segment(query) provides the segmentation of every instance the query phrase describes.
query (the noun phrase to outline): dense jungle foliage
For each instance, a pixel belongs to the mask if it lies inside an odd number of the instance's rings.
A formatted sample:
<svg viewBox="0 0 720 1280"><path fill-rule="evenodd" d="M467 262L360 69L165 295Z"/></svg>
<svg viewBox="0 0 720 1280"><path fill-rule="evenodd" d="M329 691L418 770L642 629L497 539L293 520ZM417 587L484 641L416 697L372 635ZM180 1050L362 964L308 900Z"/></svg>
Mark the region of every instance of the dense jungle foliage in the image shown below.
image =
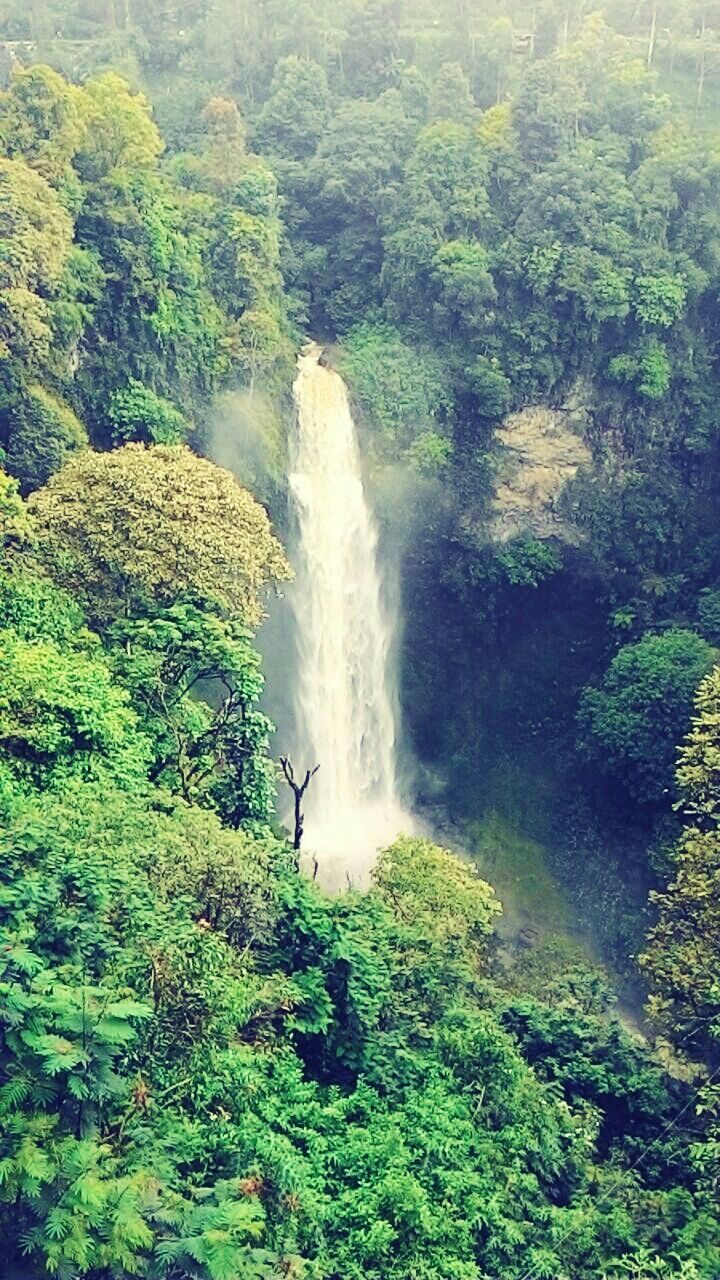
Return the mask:
<svg viewBox="0 0 720 1280"><path fill-rule="evenodd" d="M3 1278L204 1280L716 1280L720 1274L720 591L717 304L720 281L720 11L713 0L483 2L476 0L0 0L0 1031L0 1253ZM532 948L498 947L499 900L475 869L426 839L402 837L379 857L371 889L330 898L301 874L274 812L276 777L256 636L271 591L290 577L282 536L285 447L294 351L308 333L329 343L353 393L387 542L398 547L407 613L402 658L403 705L426 811L448 813L470 846L504 823L538 844L613 965L646 983L652 1045L615 1017L612 985L579 945L543 934ZM535 470L520 519L506 515L513 480L502 443L519 420L530 437L540 421L555 451L527 454ZM237 431L236 477L216 465L225 421Z"/></svg>

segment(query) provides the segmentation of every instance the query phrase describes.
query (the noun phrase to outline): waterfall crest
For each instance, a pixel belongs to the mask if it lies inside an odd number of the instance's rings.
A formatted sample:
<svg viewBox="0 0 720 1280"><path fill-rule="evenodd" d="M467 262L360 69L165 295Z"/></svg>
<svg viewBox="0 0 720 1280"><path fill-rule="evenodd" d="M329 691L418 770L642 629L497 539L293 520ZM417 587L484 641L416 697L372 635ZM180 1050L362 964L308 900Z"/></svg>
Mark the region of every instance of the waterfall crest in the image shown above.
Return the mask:
<svg viewBox="0 0 720 1280"><path fill-rule="evenodd" d="M399 800L396 761L398 714L392 671L394 623L384 603L378 562L377 533L364 493L358 444L346 387L340 375L320 364L321 348L310 343L299 357L294 393L298 424L292 442L290 487L297 527L297 578L292 590L298 649L298 671L295 695L298 764L304 768L321 765L305 797L305 849L318 855L323 880L348 878L355 884L365 880L377 848L411 826Z"/></svg>

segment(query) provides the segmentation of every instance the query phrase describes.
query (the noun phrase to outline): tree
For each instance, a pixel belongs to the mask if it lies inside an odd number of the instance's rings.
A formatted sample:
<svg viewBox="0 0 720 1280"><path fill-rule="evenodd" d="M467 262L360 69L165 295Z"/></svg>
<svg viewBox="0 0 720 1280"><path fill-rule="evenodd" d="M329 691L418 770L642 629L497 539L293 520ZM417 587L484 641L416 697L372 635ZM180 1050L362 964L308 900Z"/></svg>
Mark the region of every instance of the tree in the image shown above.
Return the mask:
<svg viewBox="0 0 720 1280"><path fill-rule="evenodd" d="M371 97L395 82L402 66L399 57L400 24L405 7L405 0L364 0L351 9L346 38L343 43L343 65L344 75L351 92L359 96Z"/></svg>
<svg viewBox="0 0 720 1280"><path fill-rule="evenodd" d="M281 765L285 779L294 796L294 821L293 848L298 855L301 849L304 830L304 815L302 809L303 798L307 791L313 777L318 772L320 765L316 766L312 769L307 769L302 782L298 782L295 777L294 768L289 758L281 757Z"/></svg>
<svg viewBox="0 0 720 1280"><path fill-rule="evenodd" d="M135 379L131 379L125 387L118 388L112 395L108 413L113 429L114 444L122 444L133 441L142 443L171 445L181 443L187 437L189 425L175 405Z"/></svg>
<svg viewBox="0 0 720 1280"><path fill-rule="evenodd" d="M77 180L72 173L71 164L82 137L78 90L69 85L58 73L47 66L39 65L15 70L8 90L0 95L0 133L4 154L12 158L21 158L52 185L62 187L75 194Z"/></svg>
<svg viewBox="0 0 720 1280"><path fill-rule="evenodd" d="M269 95L259 115L255 133L257 144L261 150L282 158L300 161L314 154L328 123L330 111L330 98L325 70L316 63L294 56L280 59L275 69Z"/></svg>
<svg viewBox="0 0 720 1280"><path fill-rule="evenodd" d="M621 167L598 152L593 143L579 142L572 150L549 163L530 185L517 226L512 254L519 254L519 272L535 295L551 297L560 311L570 299L575 304L569 311L570 324L584 337L588 326L607 321L621 321L629 314L632 253L633 196Z"/></svg>
<svg viewBox="0 0 720 1280"><path fill-rule="evenodd" d="M453 120L441 120L423 130L406 167L403 183L386 219L384 283L398 316L427 317L427 299L436 295L443 282L443 251L449 256L447 275L453 274L452 256L472 258L476 282L478 258L484 254L483 245L473 243L488 227L489 205L487 187L489 160L487 149L475 131ZM483 279L481 290L487 298L493 292L485 258L480 273Z"/></svg>
<svg viewBox="0 0 720 1280"><path fill-rule="evenodd" d="M6 451L7 467L20 481L25 492L40 487L77 451L87 447L89 443L87 432L82 423L67 403L41 385L32 382L16 397L10 396L8 406L2 406L0 417L9 417L10 425Z"/></svg>
<svg viewBox="0 0 720 1280"><path fill-rule="evenodd" d="M341 371L348 381L352 392L375 429L378 444L386 446L395 457L411 446L419 433L435 424L447 407L447 388L443 368L432 348L411 346L398 329L388 325L361 324L351 330L343 346Z"/></svg>
<svg viewBox="0 0 720 1280"><path fill-rule="evenodd" d="M579 116L586 100L578 75L567 59L554 58L534 65L527 74L513 102L512 117L522 152L529 166L538 168L554 158L567 146L577 128Z"/></svg>
<svg viewBox="0 0 720 1280"><path fill-rule="evenodd" d="M445 63L440 69L434 81L428 104L428 118L430 122L446 119L456 121L463 124L471 123L477 113L473 99L469 80L461 65L457 63Z"/></svg>
<svg viewBox="0 0 720 1280"><path fill-rule="evenodd" d="M651 1015L674 1038L716 1057L720 1040L720 856L720 668L716 668L703 681L697 693L692 728L678 755L677 782L688 823L674 856L670 882L665 890L651 892L651 901L660 916L649 932L641 965L652 986L648 1007Z"/></svg>
<svg viewBox="0 0 720 1280"><path fill-rule="evenodd" d="M203 156L203 164L219 187L225 186L241 169L246 161L246 134L245 125L237 105L233 100L214 96L205 106L201 117L207 143Z"/></svg>
<svg viewBox="0 0 720 1280"><path fill-rule="evenodd" d="M10 549L25 546L32 540L32 523L28 515L26 506L18 492L17 481L0 468L0 549L5 553Z"/></svg>
<svg viewBox="0 0 720 1280"><path fill-rule="evenodd" d="M11 630L1 631L3 659L0 669L0 752L5 767L9 769L18 786L43 790L64 788L71 777L113 779L121 784L135 785L146 776L147 752L126 692L114 683L104 658L79 644L64 646L49 638L26 639Z"/></svg>
<svg viewBox="0 0 720 1280"><path fill-rule="evenodd" d="M58 288L71 251L73 230L71 220L56 194L41 175L33 171L23 160L0 158L0 240L3 249L0 266L0 361L11 359L33 363L48 356L51 336L51 300Z"/></svg>
<svg viewBox="0 0 720 1280"><path fill-rule="evenodd" d="M441 331L452 332L458 328L470 334L484 327L486 321L485 312L498 297L489 268L490 264L488 252L477 240L447 240L439 249L434 260L434 277L439 287L439 299L435 306L436 324Z"/></svg>
<svg viewBox="0 0 720 1280"><path fill-rule="evenodd" d="M401 92L390 89L374 100L344 101L333 116L309 170L310 190L304 198L306 212L303 219L310 244L318 244L322 250L320 270L309 257L309 288L315 304L326 308L334 328L346 330L359 320L379 297L379 276L383 260L382 226L389 201L401 176L417 127L415 121L407 114Z"/></svg>
<svg viewBox="0 0 720 1280"><path fill-rule="evenodd" d="M38 524L40 556L58 582L84 600L92 617L112 619L138 603L155 599L169 604L183 593L238 614L251 627L262 618L262 596L266 587L291 576L282 548L272 533L266 513L226 472L182 447L130 444L107 455L89 451L74 458L46 487L32 496L29 506Z"/></svg>
<svg viewBox="0 0 720 1280"><path fill-rule="evenodd" d="M473 85L477 101L483 106L499 105L508 98L510 90L516 86L518 78L518 68L514 66L514 55L518 34L512 17L502 14L489 21L483 21L473 39Z"/></svg>
<svg viewBox="0 0 720 1280"><path fill-rule="evenodd" d="M672 792L675 752L689 725L693 701L698 686L715 661L716 651L694 631L672 630L660 635L648 634L636 644L624 646L614 658L600 686L586 689L582 696L579 714L582 750L604 773L617 777L637 799L656 803Z"/></svg>
<svg viewBox="0 0 720 1280"><path fill-rule="evenodd" d="M86 81L78 101L83 128L83 135L74 163L83 181L87 183L95 183L118 171L141 171L152 169L163 149L161 136L152 118L150 106L145 96L132 90L127 80L115 72L107 71Z"/></svg>
<svg viewBox="0 0 720 1280"><path fill-rule="evenodd" d="M274 371L287 382L291 377L293 348L289 339L280 263L280 205L276 178L266 165L252 156L241 167L226 174L226 182L218 188L212 208L205 213L204 228L208 241L207 253L214 290L230 318L223 347L252 394L261 375L271 382Z"/></svg>
<svg viewBox="0 0 720 1280"><path fill-rule="evenodd" d="M269 820L275 793L274 768L266 752L273 725L257 708L264 684L258 655L253 648L245 625L180 601L150 615L114 622L107 634L111 664L122 685L129 690L143 730L152 745L151 780L183 796L184 800L217 808L226 822L235 829L244 824Z"/></svg>
<svg viewBox="0 0 720 1280"><path fill-rule="evenodd" d="M212 293L202 251L205 237L187 227L183 198L168 178L148 167L114 169L104 180L92 183L78 226L78 237L99 266L106 287L86 316L82 357L74 381L87 410L85 414L94 442L108 445L106 411L112 395L131 379L151 388L161 398L181 402L191 416L197 413L228 363L221 346L227 321Z"/></svg>
<svg viewBox="0 0 720 1280"><path fill-rule="evenodd" d="M492 887L480 878L476 868L462 863L450 852L425 839L403 837L383 851L373 874L373 879L379 893L401 920L409 924L419 924L441 947L455 948L477 959L484 954L495 923L502 910Z"/></svg>

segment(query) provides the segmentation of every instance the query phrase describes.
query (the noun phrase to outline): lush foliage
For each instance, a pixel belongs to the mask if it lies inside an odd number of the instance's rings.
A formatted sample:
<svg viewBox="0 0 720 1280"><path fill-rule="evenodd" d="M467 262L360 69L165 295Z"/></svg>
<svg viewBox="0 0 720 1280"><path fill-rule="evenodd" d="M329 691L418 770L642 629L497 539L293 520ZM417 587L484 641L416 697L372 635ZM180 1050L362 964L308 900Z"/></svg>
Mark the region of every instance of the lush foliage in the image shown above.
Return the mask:
<svg viewBox="0 0 720 1280"><path fill-rule="evenodd" d="M44 504L63 492L68 510L77 510L77 463L70 463L25 509L7 485L7 567L0 583L0 632L5 660L0 690L0 920L1 944L0 1227L13 1275L196 1277L448 1277L525 1276L528 1268L590 1280L646 1257L654 1267L668 1249L703 1280L716 1275L720 1254L704 1125L690 1110L691 1094L607 1016L607 985L573 956L539 980L531 966L494 970L493 936L501 905L473 868L425 839L404 837L380 856L370 889L331 899L298 874L290 845L269 829L274 779L266 751L269 725L256 709L262 681L244 616L179 576L153 600L111 556L96 557L80 597L65 594L69 561L48 555ZM107 483L123 498L131 546L144 467L157 488L152 451L136 444L106 458L87 497ZM200 546L217 526L203 487L190 510ZM181 489L192 455L161 447L157 459ZM257 535L234 553L248 575L267 532L256 511ZM161 550L176 517L171 501L155 510L154 544ZM202 481L229 493L230 477L195 459ZM123 609L107 610L107 600L122 594ZM79 598L100 631L88 630ZM93 549L90 522L81 545Z"/></svg>
<svg viewBox="0 0 720 1280"><path fill-rule="evenodd" d="M720 686L714 665L720 640L720 491L717 450L720 151L716 131L719 16L712 5L524 3L492 0L340 0L335 4L122 0L4 0L0 23L0 545L0 1240L11 1280L162 1280L621 1280L716 1280L720 1273L718 1023ZM401 657L403 701L425 796L460 820L511 822L564 880L575 906L627 973L640 950L655 1024L675 1049L669 1064L612 1016L613 986L580 949L535 934L531 909L511 900L526 871L499 843L494 862L510 889L506 916L486 879L427 838L403 837L379 856L371 886L332 899L301 875L272 810L277 780L254 631L289 564L258 500L202 455L238 457L256 495L279 497L294 347L307 330L327 342L348 381L379 494L383 534L401 549L408 618Z"/></svg>
<svg viewBox="0 0 720 1280"><path fill-rule="evenodd" d="M669 631L659 635L648 634L636 644L623 647L613 659L601 687L585 689L580 706L580 716L587 751L600 768L618 776L639 800L659 799L671 789L676 744L682 740L688 727L695 690L714 662L714 650L693 632Z"/></svg>
<svg viewBox="0 0 720 1280"><path fill-rule="evenodd" d="M289 577L288 565L263 509L236 484L232 476L181 447L157 446L150 448L132 444L106 454L88 452L73 460L42 490L33 495L30 504L38 532L38 555L60 584L73 590L98 617L126 613L133 603L168 602L182 594L232 610L252 626L262 617L260 594L266 585Z"/></svg>
<svg viewBox="0 0 720 1280"><path fill-rule="evenodd" d="M649 945L642 961L653 987L651 1009L672 1035L703 1049L720 1039L720 990L718 980L720 853L718 822L720 815L720 669L716 668L699 687L693 727L680 753L677 778L687 825L673 858L671 879L666 889L653 895L660 917L649 935Z"/></svg>
<svg viewBox="0 0 720 1280"><path fill-rule="evenodd" d="M287 324L280 294L278 228L272 175L240 145L231 150L222 99L204 115L204 129L195 154L171 173L161 160L164 145L146 99L115 72L102 71L77 88L44 65L16 70L0 99L3 289L0 323L0 438L11 470L29 490L45 482L89 433L96 445L136 440L167 444L185 438L188 418L201 433L208 420L211 395L223 387L252 383L260 366L268 378L287 362ZM219 176L217 149L222 148L224 172Z"/></svg>
<svg viewBox="0 0 720 1280"><path fill-rule="evenodd" d="M405 841L383 856L374 892L329 901L297 877L282 844L224 831L214 818L168 798L79 783L59 799L17 798L3 838L3 1146L4 1234L17 1274L53 1273L224 1276L335 1275L522 1276L530 1264L592 1278L607 1260L657 1243L647 1213L659 1194L624 1172L638 1143L656 1140L673 1090L642 1049L567 1005L560 1013L521 1000L493 997L483 976L494 905L489 888L455 866L453 856L422 842ZM685 1186L659 1195L664 1209L675 1214L672 1245L710 1278L720 1249L712 1218L687 1169ZM604 1198L597 1195L598 1159L611 1147L615 1168ZM655 1150L655 1175L679 1155L673 1144ZM497 1191L510 1180L516 1189L511 1201Z"/></svg>

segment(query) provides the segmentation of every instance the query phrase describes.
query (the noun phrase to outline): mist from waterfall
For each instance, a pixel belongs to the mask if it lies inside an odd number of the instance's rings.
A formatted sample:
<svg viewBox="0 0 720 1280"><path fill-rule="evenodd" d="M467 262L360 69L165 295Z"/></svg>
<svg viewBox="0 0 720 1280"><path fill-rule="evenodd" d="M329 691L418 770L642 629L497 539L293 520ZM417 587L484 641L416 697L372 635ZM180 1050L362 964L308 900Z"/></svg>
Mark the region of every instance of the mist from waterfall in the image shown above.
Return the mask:
<svg viewBox="0 0 720 1280"><path fill-rule="evenodd" d="M305 798L305 850L318 856L322 881L335 887L364 883L377 850L412 825L399 800L397 770L398 711L393 678L394 620L384 600L379 566L377 532L364 493L358 444L346 386L338 374L320 363L322 349L311 343L299 357L294 393L298 419L291 446L290 487L297 529L296 578L291 594L296 628L298 659L295 700L297 766L302 770L320 764Z"/></svg>

